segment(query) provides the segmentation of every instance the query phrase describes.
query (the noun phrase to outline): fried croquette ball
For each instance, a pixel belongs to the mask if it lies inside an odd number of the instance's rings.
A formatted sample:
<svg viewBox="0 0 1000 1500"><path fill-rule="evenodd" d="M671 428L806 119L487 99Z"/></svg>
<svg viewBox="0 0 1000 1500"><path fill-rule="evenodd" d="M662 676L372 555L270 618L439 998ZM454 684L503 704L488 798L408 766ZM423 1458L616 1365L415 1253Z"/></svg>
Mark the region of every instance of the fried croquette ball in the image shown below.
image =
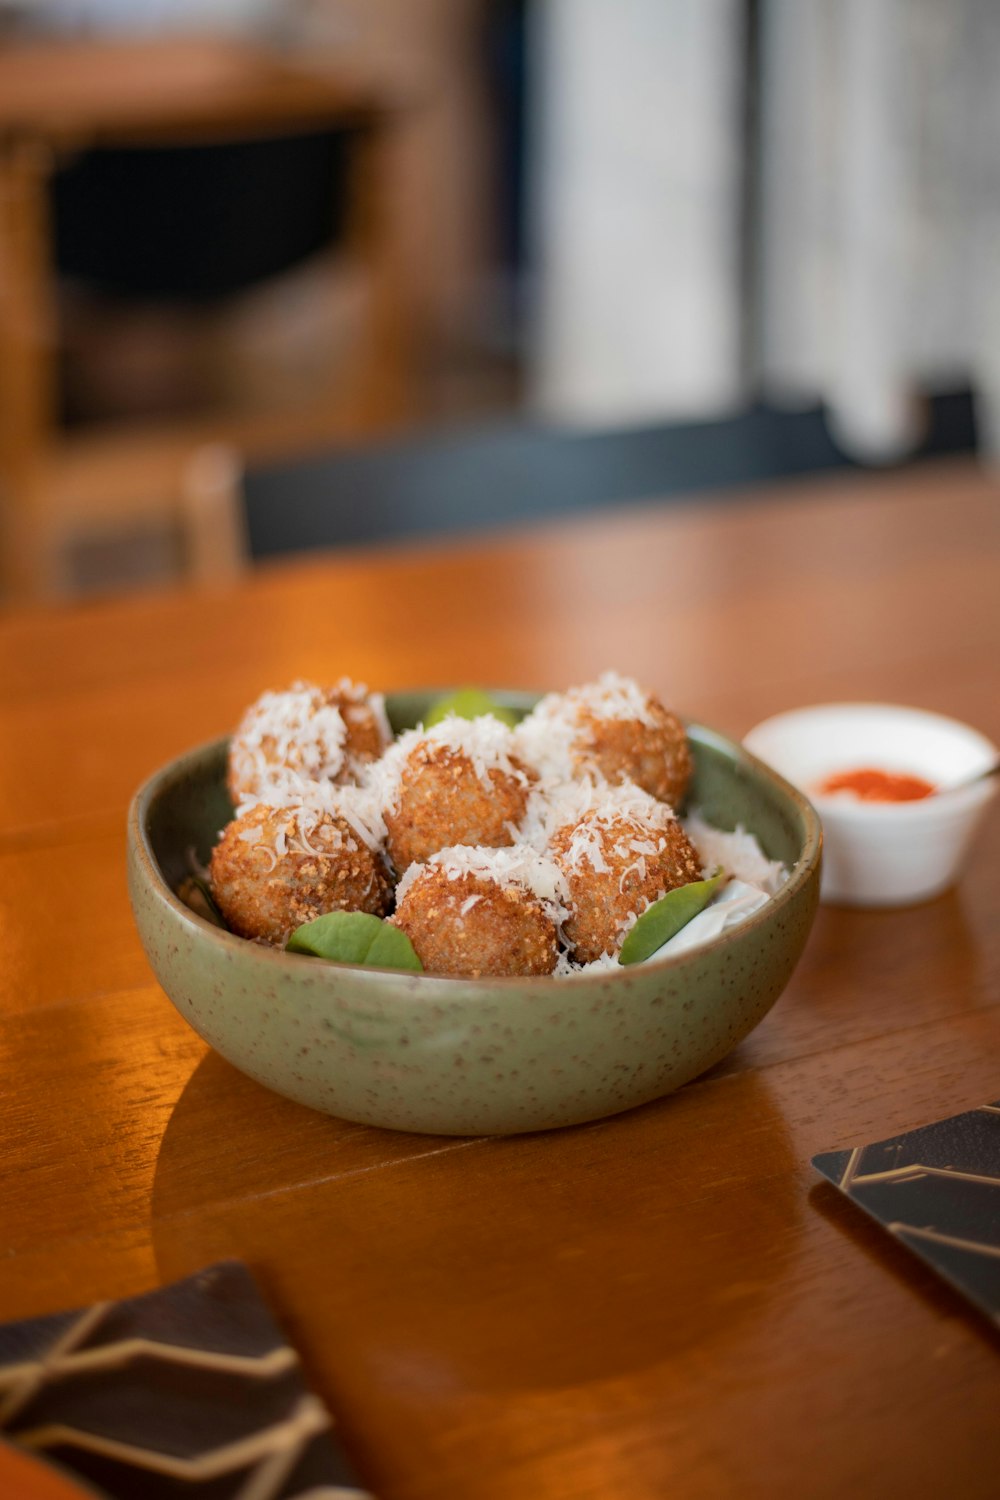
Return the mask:
<svg viewBox="0 0 1000 1500"><path fill-rule="evenodd" d="M685 832L666 806L635 786L608 787L606 795L577 818L558 827L550 839L549 852L567 880L569 914L563 932L576 963L587 963L617 951L630 921L668 891L702 877L701 861Z"/></svg>
<svg viewBox="0 0 1000 1500"><path fill-rule="evenodd" d="M279 805L294 803L314 783L348 784L360 780L368 766L380 757L391 737L381 695L369 694L366 687L344 678L330 688L300 681L282 692L266 692L245 712L230 745L227 783L234 805L258 798Z"/></svg>
<svg viewBox="0 0 1000 1500"><path fill-rule="evenodd" d="M559 953L558 922L567 915L560 899L565 887L557 867L525 846L497 849L458 847L437 852L428 864L412 865L397 890L397 909L390 921L407 934L427 973L461 977L549 975L554 970Z"/></svg>
<svg viewBox="0 0 1000 1500"><path fill-rule="evenodd" d="M410 731L401 736L372 774L381 786L387 851L395 869L401 877L413 863L423 863L441 849L453 845L500 847L512 845L525 812L533 777L511 752L511 729L494 718L486 716L470 721L451 716L427 731Z"/></svg>
<svg viewBox="0 0 1000 1500"><path fill-rule="evenodd" d="M630 679L608 671L594 683L545 697L515 731L516 751L547 780L565 783L581 776L599 774L613 784L631 780L654 797L673 806L680 806L689 785L693 767L687 735L681 720Z"/></svg>
<svg viewBox="0 0 1000 1500"><path fill-rule="evenodd" d="M390 889L381 860L346 819L329 812L258 804L241 813L226 827L212 854L209 867L210 890L224 920L233 933L281 946L295 927L333 910L361 911L381 916L388 908Z"/></svg>

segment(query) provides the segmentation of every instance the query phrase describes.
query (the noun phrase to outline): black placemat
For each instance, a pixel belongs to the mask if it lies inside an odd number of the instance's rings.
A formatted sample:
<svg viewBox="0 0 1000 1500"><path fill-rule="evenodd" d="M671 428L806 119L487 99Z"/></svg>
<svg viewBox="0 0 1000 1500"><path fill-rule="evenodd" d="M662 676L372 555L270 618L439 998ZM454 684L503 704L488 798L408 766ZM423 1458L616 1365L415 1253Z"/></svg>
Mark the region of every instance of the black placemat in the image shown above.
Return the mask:
<svg viewBox="0 0 1000 1500"><path fill-rule="evenodd" d="M298 1356L279 1330L245 1265L229 1260L173 1285L135 1298L0 1326L0 1430L9 1440L47 1456L119 1500L289 1500L312 1493L371 1500L339 1444L328 1409L306 1386Z"/></svg>
<svg viewBox="0 0 1000 1500"><path fill-rule="evenodd" d="M996 1102L872 1144L819 1154L812 1159L815 1168L1000 1326L1000 1102Z"/></svg>

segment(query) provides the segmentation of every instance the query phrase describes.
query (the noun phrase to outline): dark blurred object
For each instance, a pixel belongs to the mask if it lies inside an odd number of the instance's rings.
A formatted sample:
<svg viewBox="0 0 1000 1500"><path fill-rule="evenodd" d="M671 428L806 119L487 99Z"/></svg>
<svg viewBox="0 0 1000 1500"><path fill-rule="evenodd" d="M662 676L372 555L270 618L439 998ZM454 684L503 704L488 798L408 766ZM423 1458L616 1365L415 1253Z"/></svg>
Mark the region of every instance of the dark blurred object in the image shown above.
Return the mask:
<svg viewBox="0 0 1000 1500"><path fill-rule="evenodd" d="M303 462L262 467L246 475L245 488L251 555L255 557L310 549L501 526L611 505L714 491L853 465L831 438L822 409L791 413L762 406L727 420L599 433L514 426L492 431L323 455ZM968 452L976 448L973 397L963 391L929 398L922 457Z"/></svg>
<svg viewBox="0 0 1000 1500"><path fill-rule="evenodd" d="M494 338L518 348L524 337L525 295L524 278L527 267L526 218L527 166L529 146L527 100L527 0L494 0L483 13L485 65L484 69L496 158L497 181L498 299L502 304L494 309Z"/></svg>
<svg viewBox="0 0 1000 1500"><path fill-rule="evenodd" d="M231 385L247 396L262 387L272 401L307 399L316 364L330 361L336 343L323 293L329 290L319 259L337 254L346 233L352 144L351 131L333 131L191 145L121 147L86 151L59 168L52 179L53 237L60 287L61 357L59 363L58 418L67 426L102 420L190 415L219 406ZM237 329L253 316L246 292L268 286L277 294L276 278L285 278L284 359L276 347L261 379L239 359ZM291 304L311 295L316 306L311 320L296 319ZM314 274L296 284L293 274L307 263ZM291 362L297 378L287 380Z"/></svg>
<svg viewBox="0 0 1000 1500"><path fill-rule="evenodd" d="M1000 1106L999 1100L873 1143L822 1153L811 1158L813 1166L847 1197L980 1309L996 1328L1000 1326Z"/></svg>
<svg viewBox="0 0 1000 1500"><path fill-rule="evenodd" d="M56 171L52 184L56 269L109 295L185 303L229 297L296 264L341 239L345 221L349 134L343 130L189 146L122 147L87 151Z"/></svg>
<svg viewBox="0 0 1000 1500"><path fill-rule="evenodd" d="M246 1500L251 1495L274 1500L320 1495L369 1500L341 1443L330 1413L308 1386L299 1357L278 1326L244 1263L232 1260L218 1263L171 1285L143 1295L0 1325L0 1427L13 1440L40 1451L114 1500Z"/></svg>

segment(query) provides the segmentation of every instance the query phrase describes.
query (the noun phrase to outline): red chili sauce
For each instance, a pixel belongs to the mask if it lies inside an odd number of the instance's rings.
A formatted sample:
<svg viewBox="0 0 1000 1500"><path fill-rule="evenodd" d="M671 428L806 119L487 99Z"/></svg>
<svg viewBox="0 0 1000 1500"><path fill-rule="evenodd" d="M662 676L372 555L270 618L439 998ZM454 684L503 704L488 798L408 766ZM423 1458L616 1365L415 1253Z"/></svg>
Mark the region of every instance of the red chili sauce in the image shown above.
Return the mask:
<svg viewBox="0 0 1000 1500"><path fill-rule="evenodd" d="M848 792L863 801L888 802L905 802L923 799L935 793L937 789L933 784L919 776L886 772L880 769L866 767L830 775L816 787L820 794Z"/></svg>

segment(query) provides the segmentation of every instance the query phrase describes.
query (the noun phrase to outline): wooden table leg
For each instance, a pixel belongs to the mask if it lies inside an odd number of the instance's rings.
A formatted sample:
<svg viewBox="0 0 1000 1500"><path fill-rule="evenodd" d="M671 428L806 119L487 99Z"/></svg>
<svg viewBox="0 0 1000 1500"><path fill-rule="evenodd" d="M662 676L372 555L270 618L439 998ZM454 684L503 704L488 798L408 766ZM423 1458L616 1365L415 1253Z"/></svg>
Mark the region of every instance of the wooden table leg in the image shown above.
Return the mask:
<svg viewBox="0 0 1000 1500"><path fill-rule="evenodd" d="M0 485L2 489L2 531L0 535L0 584L8 597L31 597L46 592L50 568L45 521L45 458L54 422L54 374L55 316L48 192L52 154L39 142L17 138L0 142L0 430Z"/></svg>

